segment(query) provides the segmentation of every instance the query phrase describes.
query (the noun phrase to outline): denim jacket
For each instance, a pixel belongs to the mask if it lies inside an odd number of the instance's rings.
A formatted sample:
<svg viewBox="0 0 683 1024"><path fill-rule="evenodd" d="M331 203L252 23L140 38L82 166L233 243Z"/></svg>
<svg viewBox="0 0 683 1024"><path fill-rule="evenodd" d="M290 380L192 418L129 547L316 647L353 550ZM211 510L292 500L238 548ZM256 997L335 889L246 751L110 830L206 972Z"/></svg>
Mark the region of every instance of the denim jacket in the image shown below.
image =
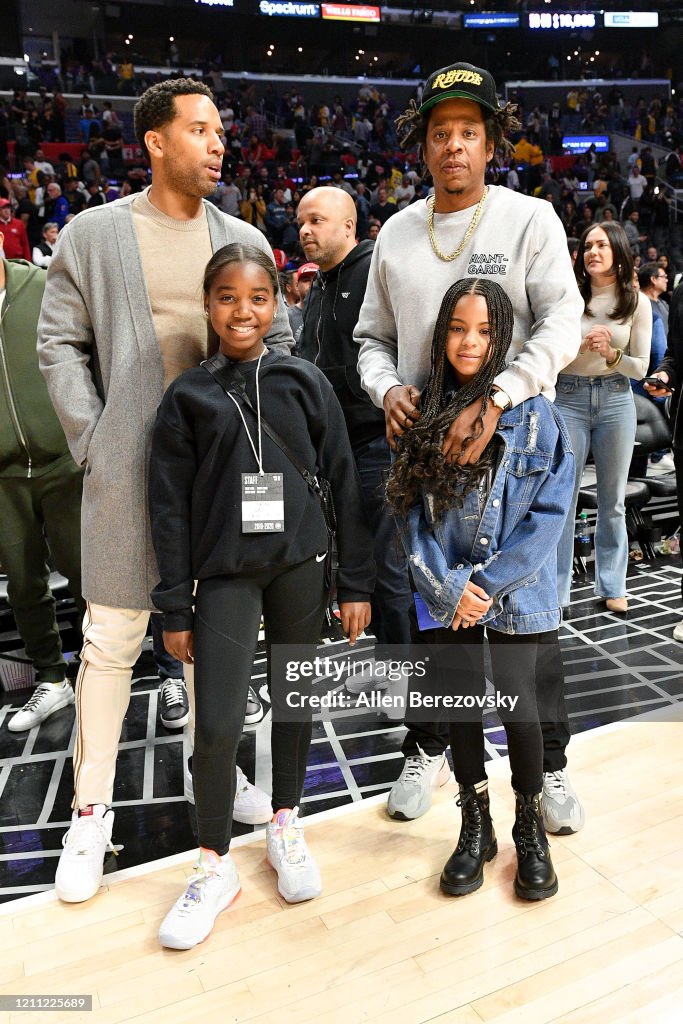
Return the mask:
<svg viewBox="0 0 683 1024"><path fill-rule="evenodd" d="M574 458L567 430L558 411L540 395L502 414L496 432L505 445L487 496L476 489L466 495L463 507L450 509L437 524L433 520L428 496L423 496L398 525L415 584L433 618L450 627L468 579L482 588L494 602L480 622L500 632L519 634L549 631L558 628L561 619L557 595L556 550L572 500L575 476Z"/></svg>

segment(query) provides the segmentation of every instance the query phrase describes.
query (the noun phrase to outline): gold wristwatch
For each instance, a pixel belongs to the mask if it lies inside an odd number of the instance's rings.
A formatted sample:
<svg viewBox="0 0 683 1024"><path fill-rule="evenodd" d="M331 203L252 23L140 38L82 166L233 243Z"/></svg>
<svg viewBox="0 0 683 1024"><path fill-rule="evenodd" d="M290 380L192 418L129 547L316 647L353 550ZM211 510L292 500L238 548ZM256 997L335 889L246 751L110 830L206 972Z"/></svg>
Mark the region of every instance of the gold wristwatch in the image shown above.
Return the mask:
<svg viewBox="0 0 683 1024"><path fill-rule="evenodd" d="M512 401L509 395L499 387L493 386L489 394L489 398L492 404L502 412L509 410L512 406Z"/></svg>

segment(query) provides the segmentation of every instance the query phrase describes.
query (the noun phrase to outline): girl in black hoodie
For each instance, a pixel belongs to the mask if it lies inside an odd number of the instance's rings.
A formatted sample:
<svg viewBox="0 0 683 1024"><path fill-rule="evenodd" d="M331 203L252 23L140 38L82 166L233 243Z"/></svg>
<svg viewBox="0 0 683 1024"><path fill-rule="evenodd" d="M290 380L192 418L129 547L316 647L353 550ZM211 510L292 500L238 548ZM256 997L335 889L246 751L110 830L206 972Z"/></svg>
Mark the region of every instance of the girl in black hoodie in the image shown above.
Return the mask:
<svg viewBox="0 0 683 1024"><path fill-rule="evenodd" d="M169 387L160 406L153 438L150 472L152 531L161 579L151 597L165 616L164 642L168 651L185 663L195 660L195 739L193 773L200 851L198 871L160 926L161 944L174 948L190 948L210 934L216 915L233 901L241 886L229 850L235 782L235 763L261 616L264 620L269 657L271 644L317 644L325 611L324 560L328 536L319 498L263 425L272 426L301 466L330 480L337 511L339 562L337 588L342 624L352 644L370 621L369 596L373 587L372 541L363 518L358 480L341 409L324 374L308 362L268 350L264 343L277 309L277 274L271 259L255 247L233 244L216 251L205 271L204 307L221 349L208 363L185 372ZM289 903L309 899L321 893L319 871L307 848L298 814L312 729L310 714L303 710L296 721L272 720L273 820L267 827L267 856L278 875L278 890ZM282 702L288 686L280 672L268 679L274 703Z"/></svg>

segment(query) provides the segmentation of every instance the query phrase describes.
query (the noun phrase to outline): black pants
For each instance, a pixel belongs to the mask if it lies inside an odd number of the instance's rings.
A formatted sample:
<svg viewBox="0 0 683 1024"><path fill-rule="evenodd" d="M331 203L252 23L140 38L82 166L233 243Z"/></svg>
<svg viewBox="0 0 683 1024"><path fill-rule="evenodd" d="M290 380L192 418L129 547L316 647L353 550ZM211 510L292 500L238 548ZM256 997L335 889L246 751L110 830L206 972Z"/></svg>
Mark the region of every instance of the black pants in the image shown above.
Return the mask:
<svg viewBox="0 0 683 1024"><path fill-rule="evenodd" d="M511 635L489 630L487 635L495 690L507 698L516 698L514 710L505 704L496 710L506 730L513 786L516 791L529 795L539 793L542 787L543 743L536 698L536 673L541 634ZM483 697L486 691L486 679L484 653L485 631L482 625L456 631L446 628L419 632L414 629L413 642L428 647L432 671L436 673L438 692L464 696ZM450 742L456 780L463 786L469 786L486 779L483 723L480 710L476 708L467 710L450 710L437 722L439 735L447 735Z"/></svg>
<svg viewBox="0 0 683 1024"><path fill-rule="evenodd" d="M8 599L13 611L18 631L24 643L28 656L35 665L37 682L57 682L64 679L66 668L56 616L56 604L49 585L49 558L51 553L59 571L66 577L79 614L79 629L85 613L85 606L81 593L81 564L80 521L83 471L68 459L60 459L45 473L37 477L3 477L0 481L0 562L8 578Z"/></svg>
<svg viewBox="0 0 683 1024"><path fill-rule="evenodd" d="M229 850L235 792L235 760L243 723L260 620L263 614L268 653L272 644L318 644L325 608L324 565L313 558L290 568L259 570L249 576L212 578L197 583L194 638L195 678L195 741L192 766L197 818L199 844L222 855ZM312 729L310 717L302 714L296 722L273 721L271 737L273 774L273 812L300 804ZM269 678L269 687L273 693L283 693L287 685L284 678Z"/></svg>
<svg viewBox="0 0 683 1024"><path fill-rule="evenodd" d="M683 449L675 447L672 449L676 476L677 497L679 516L679 524L683 527ZM683 601L683 575L681 578L681 597ZM683 561L683 548L681 548L681 558Z"/></svg>
<svg viewBox="0 0 683 1024"><path fill-rule="evenodd" d="M542 737L543 753L543 772L552 772L565 768L567 763L565 751L571 736L564 695L564 672L557 630L533 635L537 648L535 668L536 697ZM402 745L402 751L405 757L418 754L418 745L428 756L437 756L444 752L449 742L449 730L445 722L411 722ZM414 643L422 643L431 631L420 633L417 629L414 613L411 609L411 626ZM472 628L465 630L443 630L463 637L474 632ZM496 639L507 635L489 630L489 638L494 635ZM524 638L515 637L516 642L522 642Z"/></svg>
<svg viewBox="0 0 683 1024"><path fill-rule="evenodd" d="M362 446L355 447L353 452L361 484L364 511L374 539L374 557L377 571L375 589L371 599L372 613L372 630L379 644L406 644L410 642L409 610L413 603L407 563L394 520L387 510L384 493L385 483L384 477L391 465L391 453L386 439L383 435Z"/></svg>

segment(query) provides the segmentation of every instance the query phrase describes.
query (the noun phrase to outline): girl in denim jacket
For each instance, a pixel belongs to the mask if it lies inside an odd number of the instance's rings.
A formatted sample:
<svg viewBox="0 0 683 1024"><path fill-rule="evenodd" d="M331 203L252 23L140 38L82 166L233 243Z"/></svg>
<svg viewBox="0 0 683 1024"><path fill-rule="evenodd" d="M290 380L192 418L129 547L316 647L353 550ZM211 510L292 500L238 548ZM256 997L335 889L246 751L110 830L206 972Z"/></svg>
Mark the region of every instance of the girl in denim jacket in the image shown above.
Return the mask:
<svg viewBox="0 0 683 1024"><path fill-rule="evenodd" d="M556 550L572 495L574 462L566 429L552 405L541 395L501 414L496 433L477 464L446 463L441 450L445 432L462 409L483 395L486 410L494 378L504 367L513 327L513 306L501 286L487 278L469 278L457 282L444 295L433 337L430 376L420 399L420 419L401 437L387 487L388 500L396 516L417 592L412 624L413 641L428 645L440 692L469 698L477 710L450 712L450 742L462 816L459 841L441 876L441 889L454 896L469 893L482 886L484 864L497 854L497 843L490 815L480 703L485 694L483 643L488 638L496 692L509 700L498 709L507 737L517 808L513 835L518 859L514 890L518 897L535 901L554 895L558 887L540 812L543 747L535 691L538 648L560 625L556 576Z"/></svg>

